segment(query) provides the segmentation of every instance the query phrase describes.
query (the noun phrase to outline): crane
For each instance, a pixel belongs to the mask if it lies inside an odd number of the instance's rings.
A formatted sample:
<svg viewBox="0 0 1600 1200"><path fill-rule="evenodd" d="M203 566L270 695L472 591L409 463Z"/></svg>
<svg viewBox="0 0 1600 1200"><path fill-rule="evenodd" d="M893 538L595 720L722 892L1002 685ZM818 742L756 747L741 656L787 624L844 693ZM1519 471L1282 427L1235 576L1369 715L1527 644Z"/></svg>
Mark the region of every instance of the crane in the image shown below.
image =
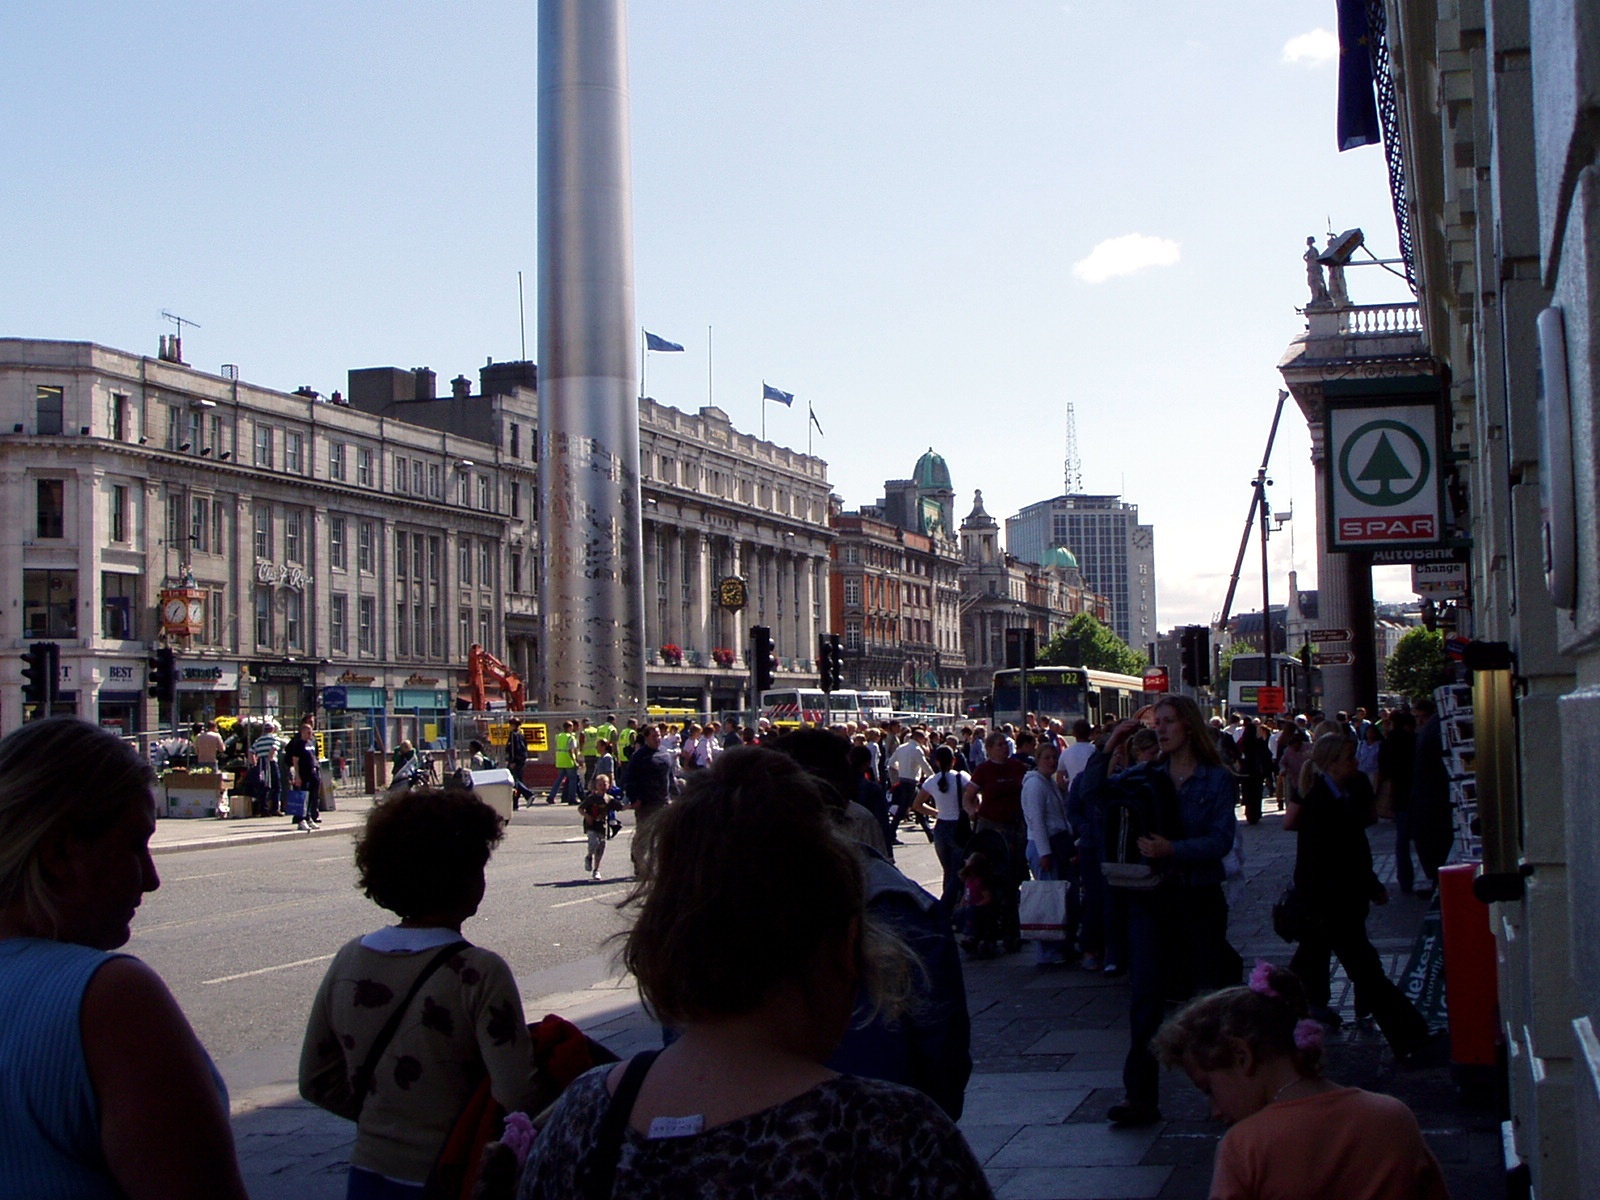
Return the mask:
<svg viewBox="0 0 1600 1200"><path fill-rule="evenodd" d="M471 695L472 710L481 712L487 710L487 681L492 679L504 698L509 712L523 712L526 707L526 689L521 676L477 643L472 643L469 649L468 664L468 685Z"/></svg>

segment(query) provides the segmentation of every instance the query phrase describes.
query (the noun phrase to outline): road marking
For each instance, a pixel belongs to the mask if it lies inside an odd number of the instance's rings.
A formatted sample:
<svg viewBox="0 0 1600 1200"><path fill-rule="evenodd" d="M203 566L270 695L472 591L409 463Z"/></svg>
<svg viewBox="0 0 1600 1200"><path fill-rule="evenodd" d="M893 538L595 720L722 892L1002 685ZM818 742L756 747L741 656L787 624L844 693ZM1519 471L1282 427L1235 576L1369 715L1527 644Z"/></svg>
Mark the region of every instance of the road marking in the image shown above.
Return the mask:
<svg viewBox="0 0 1600 1200"><path fill-rule="evenodd" d="M550 909L559 909L584 903L602 900L612 897L626 895L629 889L618 889L596 895L588 896L575 900L567 901L551 905Z"/></svg>
<svg viewBox="0 0 1600 1200"><path fill-rule="evenodd" d="M347 854L345 855L339 855L315 858L307 861L310 863L343 862L347 862L351 861L351 856Z"/></svg>
<svg viewBox="0 0 1600 1200"><path fill-rule="evenodd" d="M234 871L228 871L177 877L169 875L163 879L163 883L172 883L194 881L220 877L233 876L239 873Z"/></svg>
<svg viewBox="0 0 1600 1200"><path fill-rule="evenodd" d="M315 957L201 981L202 986L220 984L327 961L333 958L333 953Z"/></svg>
<svg viewBox="0 0 1600 1200"><path fill-rule="evenodd" d="M324 895L303 897L297 900L281 900L270 903L208 914L187 919L138 925L135 932L143 934L191 926L209 921L227 920L260 912L277 911L289 908L313 904L326 903L330 897Z"/></svg>

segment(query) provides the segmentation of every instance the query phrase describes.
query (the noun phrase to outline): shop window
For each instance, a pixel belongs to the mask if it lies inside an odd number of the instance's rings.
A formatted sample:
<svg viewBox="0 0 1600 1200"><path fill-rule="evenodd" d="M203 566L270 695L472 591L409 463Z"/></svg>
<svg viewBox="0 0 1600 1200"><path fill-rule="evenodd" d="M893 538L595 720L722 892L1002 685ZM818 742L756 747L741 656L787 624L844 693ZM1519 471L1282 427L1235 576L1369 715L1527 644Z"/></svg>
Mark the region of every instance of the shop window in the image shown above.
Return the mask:
<svg viewBox="0 0 1600 1200"><path fill-rule="evenodd" d="M139 576L113 572L103 572L101 576L102 582L102 623L101 636L110 639L132 640L137 637L135 614L136 595Z"/></svg>
<svg viewBox="0 0 1600 1200"><path fill-rule="evenodd" d="M37 504L37 537L57 539L64 537L65 480L39 479L36 484Z"/></svg>
<svg viewBox="0 0 1600 1200"><path fill-rule="evenodd" d="M62 387L54 385L37 385L36 390L36 433L43 435L60 435L63 431L64 392Z"/></svg>
<svg viewBox="0 0 1600 1200"><path fill-rule="evenodd" d="M74 638L78 636L78 578L75 570L24 569L23 574L24 596L24 636L30 639L47 638Z"/></svg>

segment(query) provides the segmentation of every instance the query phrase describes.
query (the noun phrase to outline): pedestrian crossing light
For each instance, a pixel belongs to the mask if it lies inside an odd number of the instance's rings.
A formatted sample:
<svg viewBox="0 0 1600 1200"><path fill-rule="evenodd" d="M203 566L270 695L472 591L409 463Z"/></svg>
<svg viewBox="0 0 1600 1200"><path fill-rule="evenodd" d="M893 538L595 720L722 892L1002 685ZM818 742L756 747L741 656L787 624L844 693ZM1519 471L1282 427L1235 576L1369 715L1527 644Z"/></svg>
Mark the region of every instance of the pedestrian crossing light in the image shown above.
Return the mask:
<svg viewBox="0 0 1600 1200"><path fill-rule="evenodd" d="M55 643L35 642L30 644L23 660L23 703L40 706L40 715L48 715L54 704L59 673L59 646Z"/></svg>
<svg viewBox="0 0 1600 1200"><path fill-rule="evenodd" d="M844 679L843 642L838 634L821 634L819 638L819 672L822 690L829 694L844 689Z"/></svg>
<svg viewBox="0 0 1600 1200"><path fill-rule="evenodd" d="M176 681L176 669L174 651L169 647L160 647L148 658L148 695L160 703L171 705L175 701Z"/></svg>
<svg viewBox="0 0 1600 1200"><path fill-rule="evenodd" d="M769 626L752 626L750 633L754 697L758 702L762 693L774 687L778 663L775 644Z"/></svg>

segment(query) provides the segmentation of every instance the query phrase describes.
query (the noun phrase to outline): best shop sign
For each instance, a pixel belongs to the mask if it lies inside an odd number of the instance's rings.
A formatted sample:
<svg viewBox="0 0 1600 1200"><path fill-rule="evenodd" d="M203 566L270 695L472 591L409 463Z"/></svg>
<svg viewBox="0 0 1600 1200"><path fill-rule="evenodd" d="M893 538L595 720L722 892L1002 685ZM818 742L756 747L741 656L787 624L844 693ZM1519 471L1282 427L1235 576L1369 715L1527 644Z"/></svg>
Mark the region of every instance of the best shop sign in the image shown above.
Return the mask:
<svg viewBox="0 0 1600 1200"><path fill-rule="evenodd" d="M1328 401L1325 428L1325 473L1330 527L1327 546L1336 552L1440 544L1444 531L1444 500L1441 466L1443 440L1439 405L1427 401L1378 406L1371 401L1344 402Z"/></svg>

